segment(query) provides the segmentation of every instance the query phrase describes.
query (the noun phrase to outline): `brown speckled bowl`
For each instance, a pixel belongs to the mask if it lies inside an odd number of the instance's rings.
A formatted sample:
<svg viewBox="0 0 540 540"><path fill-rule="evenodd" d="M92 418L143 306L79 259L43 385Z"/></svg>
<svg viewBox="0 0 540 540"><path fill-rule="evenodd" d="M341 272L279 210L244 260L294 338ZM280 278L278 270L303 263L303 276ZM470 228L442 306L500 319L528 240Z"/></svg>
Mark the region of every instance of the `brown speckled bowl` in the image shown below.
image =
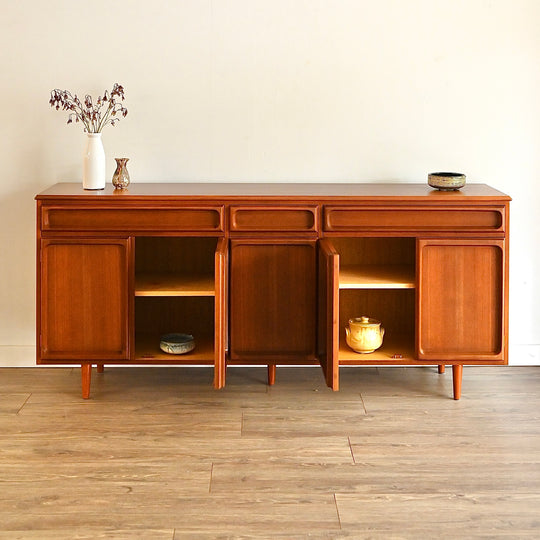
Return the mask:
<svg viewBox="0 0 540 540"><path fill-rule="evenodd" d="M461 188L465 185L466 181L466 177L464 174L451 172L438 172L434 173L430 173L428 176L428 184L432 187L444 191L448 191L457 190Z"/></svg>
<svg viewBox="0 0 540 540"><path fill-rule="evenodd" d="M171 354L185 354L191 351L195 348L195 342L192 335L179 333L165 334L161 339L160 349L165 352Z"/></svg>

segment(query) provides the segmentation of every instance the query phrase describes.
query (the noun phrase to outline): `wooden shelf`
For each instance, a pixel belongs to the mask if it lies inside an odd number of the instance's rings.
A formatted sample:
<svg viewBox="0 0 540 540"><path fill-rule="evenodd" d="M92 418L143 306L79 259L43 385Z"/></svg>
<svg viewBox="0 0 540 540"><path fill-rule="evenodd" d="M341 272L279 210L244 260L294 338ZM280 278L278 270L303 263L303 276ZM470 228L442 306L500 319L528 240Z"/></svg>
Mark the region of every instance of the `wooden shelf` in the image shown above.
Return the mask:
<svg viewBox="0 0 540 540"><path fill-rule="evenodd" d="M214 349L213 338L208 338L204 336L195 336L195 349L189 353L183 354L171 354L163 352L159 347L160 339L160 335L136 335L135 360L138 363L159 363L163 364L168 362L176 364L182 363L189 364L214 364Z"/></svg>
<svg viewBox="0 0 540 540"><path fill-rule="evenodd" d="M135 296L215 296L215 289L214 276L179 275L171 274L145 274L136 276L135 285Z"/></svg>
<svg viewBox="0 0 540 540"><path fill-rule="evenodd" d="M339 289L415 289L416 283L415 270L413 266L407 265L345 265L340 269L339 280Z"/></svg>
<svg viewBox="0 0 540 540"><path fill-rule="evenodd" d="M415 359L414 338L405 336L395 336L389 339L385 338L382 346L372 353L368 353L364 354L355 352L347 345L344 332L340 335L339 350L339 364L346 365L378 363L398 364L404 362L409 363Z"/></svg>

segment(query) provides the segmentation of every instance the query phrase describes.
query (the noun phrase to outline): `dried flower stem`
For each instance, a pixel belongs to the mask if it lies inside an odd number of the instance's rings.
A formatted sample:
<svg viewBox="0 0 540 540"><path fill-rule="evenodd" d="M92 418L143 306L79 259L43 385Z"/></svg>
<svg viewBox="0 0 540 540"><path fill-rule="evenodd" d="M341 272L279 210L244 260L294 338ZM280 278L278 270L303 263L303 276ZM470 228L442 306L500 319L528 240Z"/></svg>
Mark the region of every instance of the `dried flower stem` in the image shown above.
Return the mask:
<svg viewBox="0 0 540 540"><path fill-rule="evenodd" d="M124 90L122 86L115 82L110 94L106 89L103 95L98 97L94 105L91 95L86 95L83 104L77 95L72 95L69 91L56 89L52 90L49 104L57 110L61 109L69 112L67 123L78 122L82 122L84 126L84 131L88 133L100 133L107 124L115 125L121 118L127 116L128 110L116 99L124 100ZM106 109L102 111L105 104L107 103Z"/></svg>

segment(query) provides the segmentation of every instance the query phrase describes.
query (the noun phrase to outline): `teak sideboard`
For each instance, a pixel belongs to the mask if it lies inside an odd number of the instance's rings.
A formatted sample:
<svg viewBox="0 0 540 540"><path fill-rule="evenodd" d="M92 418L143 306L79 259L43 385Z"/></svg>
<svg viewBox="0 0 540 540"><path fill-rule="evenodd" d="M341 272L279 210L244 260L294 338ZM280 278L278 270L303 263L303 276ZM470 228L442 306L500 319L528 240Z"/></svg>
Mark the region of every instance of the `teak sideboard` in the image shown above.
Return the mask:
<svg viewBox="0 0 540 540"><path fill-rule="evenodd" d="M92 364L102 371L104 364L213 364L215 389L225 386L227 365L267 365L270 385L275 381L275 365L321 365L328 387L339 390L340 365L439 365L439 373L452 364L454 399L460 398L463 364L506 364L508 360L508 256L509 196L483 184L470 184L458 191L442 192L423 184L131 184L127 190L84 191L79 184L57 184L37 196L37 364L81 364L83 398L89 398ZM370 354L357 354L346 345L344 328L350 318L364 315L380 320L386 331L382 347ZM170 355L159 350L160 336L173 332L193 334L196 350L184 355Z"/></svg>

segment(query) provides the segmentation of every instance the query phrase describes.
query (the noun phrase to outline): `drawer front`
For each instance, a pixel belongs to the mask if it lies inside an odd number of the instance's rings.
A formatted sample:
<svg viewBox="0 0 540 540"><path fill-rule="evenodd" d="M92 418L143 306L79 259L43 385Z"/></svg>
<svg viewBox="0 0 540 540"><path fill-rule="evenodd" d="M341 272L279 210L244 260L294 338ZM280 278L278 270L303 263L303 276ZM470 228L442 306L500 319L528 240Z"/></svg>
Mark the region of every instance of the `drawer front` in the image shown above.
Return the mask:
<svg viewBox="0 0 540 540"><path fill-rule="evenodd" d="M355 207L326 206L324 210L324 230L328 232L359 231L421 231L426 232L435 231L492 232L503 233L505 228L505 207L422 207L418 206L396 207L381 206Z"/></svg>
<svg viewBox="0 0 540 540"><path fill-rule="evenodd" d="M99 208L44 206L42 210L42 216L41 223L43 231L121 231L133 232L154 231L175 231L220 232L224 230L223 223L223 207L151 208L119 208L115 207Z"/></svg>
<svg viewBox="0 0 540 540"><path fill-rule="evenodd" d="M231 231L240 232L272 232L276 231L283 232L316 232L318 229L318 209L317 205L309 206L243 206L231 206L230 211L230 227Z"/></svg>

